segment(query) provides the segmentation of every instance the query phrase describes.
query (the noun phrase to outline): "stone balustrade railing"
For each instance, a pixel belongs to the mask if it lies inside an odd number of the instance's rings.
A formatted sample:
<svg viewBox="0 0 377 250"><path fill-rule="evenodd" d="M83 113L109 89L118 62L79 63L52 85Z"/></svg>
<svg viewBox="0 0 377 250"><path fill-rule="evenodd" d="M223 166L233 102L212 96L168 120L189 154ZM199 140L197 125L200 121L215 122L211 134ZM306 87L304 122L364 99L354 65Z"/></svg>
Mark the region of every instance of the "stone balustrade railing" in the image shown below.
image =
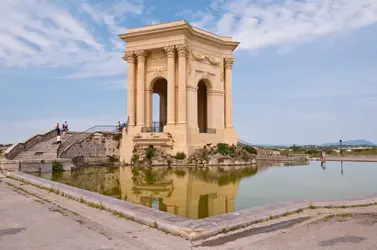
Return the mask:
<svg viewBox="0 0 377 250"><path fill-rule="evenodd" d="M24 151L41 142L43 142L49 140L55 136L56 136L56 132L55 129L52 130L44 134L38 134L34 136L31 137L24 142L15 144L8 148L3 154L4 158L8 160L12 160L18 154Z"/></svg>

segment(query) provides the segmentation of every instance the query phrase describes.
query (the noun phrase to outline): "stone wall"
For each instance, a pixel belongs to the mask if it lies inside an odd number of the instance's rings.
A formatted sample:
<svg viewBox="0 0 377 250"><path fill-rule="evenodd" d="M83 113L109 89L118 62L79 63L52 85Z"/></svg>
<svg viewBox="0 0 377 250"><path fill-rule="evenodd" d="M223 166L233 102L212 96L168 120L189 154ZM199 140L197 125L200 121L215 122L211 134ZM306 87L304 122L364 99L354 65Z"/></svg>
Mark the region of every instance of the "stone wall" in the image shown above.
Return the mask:
<svg viewBox="0 0 377 250"><path fill-rule="evenodd" d="M75 143L64 152L61 156L63 158L68 158L72 159L77 158L87 158L93 159L97 158L101 160L106 159L109 161L119 161L119 150L121 138L121 133L94 133L89 136Z"/></svg>

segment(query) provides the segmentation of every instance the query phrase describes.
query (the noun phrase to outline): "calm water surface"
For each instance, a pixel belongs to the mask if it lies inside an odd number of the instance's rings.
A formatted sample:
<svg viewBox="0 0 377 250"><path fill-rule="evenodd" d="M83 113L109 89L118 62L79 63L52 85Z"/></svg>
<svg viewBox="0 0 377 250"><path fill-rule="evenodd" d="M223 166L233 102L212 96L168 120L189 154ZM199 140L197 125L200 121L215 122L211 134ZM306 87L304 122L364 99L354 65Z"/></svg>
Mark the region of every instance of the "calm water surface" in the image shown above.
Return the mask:
<svg viewBox="0 0 377 250"><path fill-rule="evenodd" d="M220 168L216 167L200 169L150 168L112 167L90 167L54 175L44 173L42 177L63 183L103 194L193 219L201 218L282 201L301 199L317 199L338 198L368 194L377 192L377 183L374 178L377 174L377 163L328 162L325 166L318 162L311 162L309 165L285 166L279 163L274 166L266 164L260 164L255 167L228 167Z"/></svg>

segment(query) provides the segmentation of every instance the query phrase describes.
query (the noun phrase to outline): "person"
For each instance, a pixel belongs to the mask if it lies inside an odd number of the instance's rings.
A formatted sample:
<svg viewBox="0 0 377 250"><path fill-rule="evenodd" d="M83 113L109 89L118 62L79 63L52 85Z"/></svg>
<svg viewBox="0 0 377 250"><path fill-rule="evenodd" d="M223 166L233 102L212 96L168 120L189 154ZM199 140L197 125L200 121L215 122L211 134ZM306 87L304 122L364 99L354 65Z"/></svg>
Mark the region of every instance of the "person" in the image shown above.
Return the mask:
<svg viewBox="0 0 377 250"><path fill-rule="evenodd" d="M60 144L61 142L61 132L60 128L59 123L57 123L56 128L57 139L57 143Z"/></svg>
<svg viewBox="0 0 377 250"><path fill-rule="evenodd" d="M64 137L67 133L68 131L68 124L66 120L65 122L62 126L63 134Z"/></svg>
<svg viewBox="0 0 377 250"><path fill-rule="evenodd" d="M65 132L68 132L69 128L68 130L68 124L66 120L64 124L65 130Z"/></svg>
<svg viewBox="0 0 377 250"><path fill-rule="evenodd" d="M118 123L118 132L121 132L122 130L122 126L119 120Z"/></svg>

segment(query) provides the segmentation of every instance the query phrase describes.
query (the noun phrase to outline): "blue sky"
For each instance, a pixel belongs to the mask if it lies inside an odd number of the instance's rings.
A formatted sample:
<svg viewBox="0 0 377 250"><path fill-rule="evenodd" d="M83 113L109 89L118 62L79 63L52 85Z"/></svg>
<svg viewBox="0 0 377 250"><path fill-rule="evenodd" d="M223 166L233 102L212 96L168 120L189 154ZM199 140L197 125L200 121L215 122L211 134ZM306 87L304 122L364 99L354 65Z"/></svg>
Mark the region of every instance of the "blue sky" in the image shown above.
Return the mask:
<svg viewBox="0 0 377 250"><path fill-rule="evenodd" d="M56 122L68 121L73 130L82 130L96 124L115 124L126 117L126 94L127 64L121 60L125 44L116 36L133 27L184 19L193 25L219 34L231 36L242 43L235 53L233 81L234 122L240 138L252 143L279 144L296 144L319 143L361 138L377 142L376 124L377 94L377 1L373 0L295 0L194 0L188 1L146 0L69 1L57 0L3 0L0 4L0 104L0 143L21 141L36 133L42 133L53 127Z"/></svg>

